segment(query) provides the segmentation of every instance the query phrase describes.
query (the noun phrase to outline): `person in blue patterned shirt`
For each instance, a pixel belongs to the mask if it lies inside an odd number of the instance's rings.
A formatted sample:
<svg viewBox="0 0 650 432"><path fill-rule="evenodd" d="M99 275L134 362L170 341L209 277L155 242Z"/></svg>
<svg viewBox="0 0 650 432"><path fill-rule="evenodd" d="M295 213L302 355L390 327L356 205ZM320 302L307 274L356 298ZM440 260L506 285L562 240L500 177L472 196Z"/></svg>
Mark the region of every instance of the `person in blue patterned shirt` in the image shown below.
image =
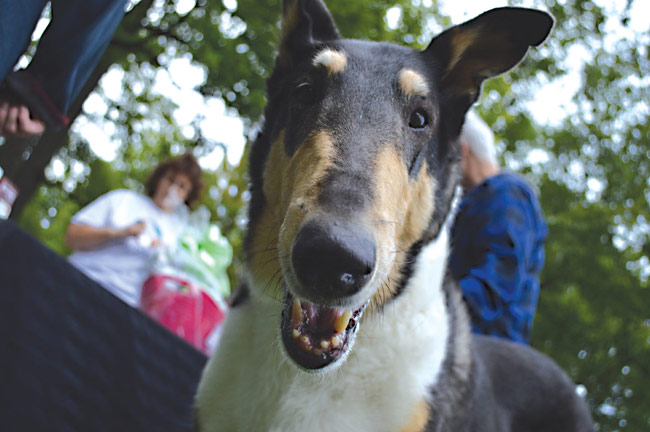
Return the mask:
<svg viewBox="0 0 650 432"><path fill-rule="evenodd" d="M471 111L467 114L460 140L462 152L463 185L464 195L459 205L452 229L452 246L450 260L450 270L459 282L472 320L472 330L477 333L506 338L519 343L529 344L531 329L539 295L539 274L544 264L544 250L543 243L547 234L547 226L534 188L521 175L500 169L496 156L493 133L477 114Z"/></svg>

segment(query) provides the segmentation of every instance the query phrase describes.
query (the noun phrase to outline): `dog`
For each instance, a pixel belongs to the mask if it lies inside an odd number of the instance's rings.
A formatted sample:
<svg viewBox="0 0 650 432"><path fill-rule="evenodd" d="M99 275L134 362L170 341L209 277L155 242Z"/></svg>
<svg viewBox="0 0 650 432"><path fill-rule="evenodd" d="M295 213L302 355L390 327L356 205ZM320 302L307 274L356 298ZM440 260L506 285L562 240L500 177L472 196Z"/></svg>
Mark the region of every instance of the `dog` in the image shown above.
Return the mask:
<svg viewBox="0 0 650 432"><path fill-rule="evenodd" d="M251 149L249 165L251 198L245 244L245 274L226 321L219 345L203 372L195 402L195 423L198 431L483 431L592 431L593 424L585 402L576 395L573 384L553 361L533 349L493 338L472 335L460 288L445 269L449 245L446 225L460 174L458 137L467 111L478 98L483 80L505 72L520 62L530 47L543 43L555 22L546 12L519 8L497 8L437 35L423 52L391 44L342 39L322 0L284 0L281 39L275 67L267 82L268 103L263 127Z"/></svg>

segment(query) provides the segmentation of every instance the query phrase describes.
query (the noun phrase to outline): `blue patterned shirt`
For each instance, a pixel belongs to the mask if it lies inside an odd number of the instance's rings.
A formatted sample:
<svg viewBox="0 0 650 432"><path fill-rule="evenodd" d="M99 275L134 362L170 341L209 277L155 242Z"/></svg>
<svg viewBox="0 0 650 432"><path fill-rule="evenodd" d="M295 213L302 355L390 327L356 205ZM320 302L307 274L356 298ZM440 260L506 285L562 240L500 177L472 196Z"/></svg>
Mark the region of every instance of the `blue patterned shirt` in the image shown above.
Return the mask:
<svg viewBox="0 0 650 432"><path fill-rule="evenodd" d="M502 172L485 181L468 192L461 201L452 231L452 247L450 259L450 271L458 279L472 319L473 332L507 338L520 343L529 343L530 333L539 295L539 283L538 276L543 266L544 258L543 242L547 234L547 227L536 194L532 188L520 175L510 172Z"/></svg>

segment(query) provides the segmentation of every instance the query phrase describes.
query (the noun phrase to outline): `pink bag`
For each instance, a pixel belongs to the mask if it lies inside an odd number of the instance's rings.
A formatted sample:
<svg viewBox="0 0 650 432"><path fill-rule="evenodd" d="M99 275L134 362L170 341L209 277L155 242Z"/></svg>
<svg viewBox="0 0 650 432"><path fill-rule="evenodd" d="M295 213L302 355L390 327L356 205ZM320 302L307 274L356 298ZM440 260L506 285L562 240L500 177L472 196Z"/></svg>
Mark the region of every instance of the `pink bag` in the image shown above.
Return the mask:
<svg viewBox="0 0 650 432"><path fill-rule="evenodd" d="M210 354L215 348L221 324L225 317L226 310L222 310L212 298L195 285L180 278L164 275L152 275L143 284L141 296L140 308L164 326L177 335L183 338L195 347L205 353Z"/></svg>

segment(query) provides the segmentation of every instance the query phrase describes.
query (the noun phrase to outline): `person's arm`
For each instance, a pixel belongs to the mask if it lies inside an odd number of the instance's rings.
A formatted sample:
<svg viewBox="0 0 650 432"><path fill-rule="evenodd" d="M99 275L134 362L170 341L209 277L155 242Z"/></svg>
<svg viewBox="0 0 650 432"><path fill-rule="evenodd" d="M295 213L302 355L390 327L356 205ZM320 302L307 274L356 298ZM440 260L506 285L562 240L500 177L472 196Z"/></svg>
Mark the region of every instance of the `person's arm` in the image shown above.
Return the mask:
<svg viewBox="0 0 650 432"><path fill-rule="evenodd" d="M67 229L65 237L65 242L67 246L76 250L90 250L101 246L110 241L116 240L128 237L135 237L141 234L145 227L145 222L139 222L124 228L119 229L104 227L94 227L83 224L71 222Z"/></svg>

